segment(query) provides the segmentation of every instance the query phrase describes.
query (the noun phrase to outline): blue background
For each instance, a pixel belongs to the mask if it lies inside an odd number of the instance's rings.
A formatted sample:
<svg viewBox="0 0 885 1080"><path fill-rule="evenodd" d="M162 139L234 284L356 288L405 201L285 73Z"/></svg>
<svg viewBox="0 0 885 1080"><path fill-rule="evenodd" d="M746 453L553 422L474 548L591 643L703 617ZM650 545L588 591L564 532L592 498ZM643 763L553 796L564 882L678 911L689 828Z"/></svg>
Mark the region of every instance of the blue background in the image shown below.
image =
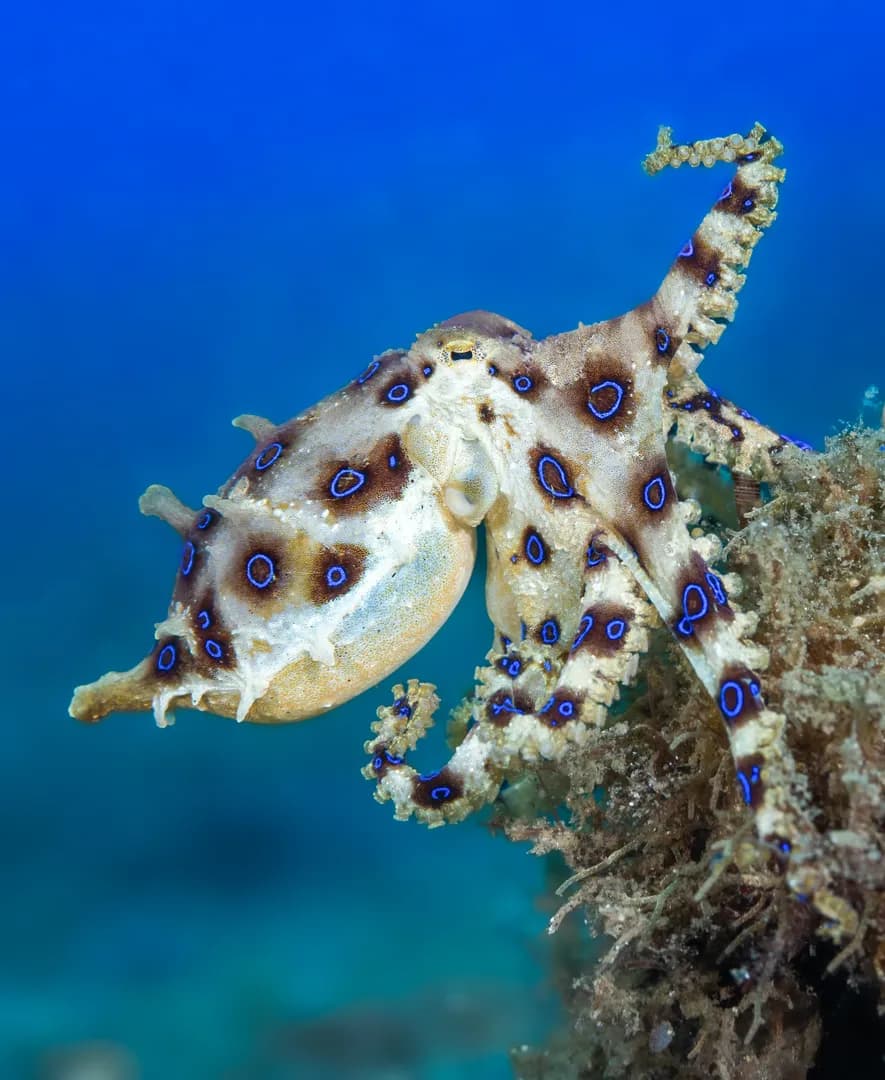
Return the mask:
<svg viewBox="0 0 885 1080"><path fill-rule="evenodd" d="M167 482L192 506L224 480L251 445L228 421L244 411L284 420L344 383L376 353L463 309L485 306L515 319L539 336L617 314L647 298L728 177L727 169L645 176L638 166L666 122L680 141L726 134L762 120L787 146L780 219L756 251L736 322L702 366L706 380L775 427L819 445L839 420L857 418L863 389L882 375L883 111L880 15L848 5L661 5L318 4L89 3L8 7L0 47L3 110L0 173L0 362L3 374L3 753L0 762L0 1076L35 1076L48 1051L102 1038L129 1050L145 1077L495 1078L507 1076L506 1046L543 1035L555 1016L544 930L551 907L542 863L473 822L432 832L394 822L359 775L364 737L387 684L321 720L269 730L185 712L171 731L156 731L149 716L115 717L91 729L66 717L71 687L142 657L166 605L179 550L171 529L139 516L135 500L149 482ZM456 616L406 673L439 683L447 707L463 694L490 641L478 581ZM439 735L426 763L443 754Z"/></svg>

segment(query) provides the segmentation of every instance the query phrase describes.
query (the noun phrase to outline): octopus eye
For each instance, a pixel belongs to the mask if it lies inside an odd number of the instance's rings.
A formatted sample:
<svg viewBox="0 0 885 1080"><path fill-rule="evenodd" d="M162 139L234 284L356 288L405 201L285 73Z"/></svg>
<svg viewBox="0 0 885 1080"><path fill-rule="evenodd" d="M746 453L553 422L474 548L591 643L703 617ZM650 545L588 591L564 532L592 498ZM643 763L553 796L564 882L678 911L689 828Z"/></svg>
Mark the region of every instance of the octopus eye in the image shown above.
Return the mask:
<svg viewBox="0 0 885 1080"><path fill-rule="evenodd" d="M468 339L459 339L442 344L443 351L448 355L448 359L452 362L467 361L474 359L476 345L475 341Z"/></svg>

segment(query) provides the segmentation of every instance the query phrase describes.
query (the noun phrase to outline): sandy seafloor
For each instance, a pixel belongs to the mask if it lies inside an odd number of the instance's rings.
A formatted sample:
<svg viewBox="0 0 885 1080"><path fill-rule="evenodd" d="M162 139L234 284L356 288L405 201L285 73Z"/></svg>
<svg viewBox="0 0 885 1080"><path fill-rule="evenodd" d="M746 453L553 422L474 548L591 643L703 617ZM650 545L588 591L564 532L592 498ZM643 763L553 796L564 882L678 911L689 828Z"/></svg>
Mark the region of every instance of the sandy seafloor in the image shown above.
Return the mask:
<svg viewBox="0 0 885 1080"><path fill-rule="evenodd" d="M778 429L820 446L839 420L857 418L863 389L883 377L880 260L884 233L881 17L859 6L656 6L431 4L153 4L20 5L5 12L0 60L4 104L0 193L0 363L3 373L3 751L0 760L0 1076L73 1080L68 1049L99 1039L125 1051L143 1078L493 1079L508 1077L507 1046L543 1037L557 1017L548 976L543 864L473 822L432 832L394 822L359 774L367 728L389 682L321 720L270 730L185 712L172 730L156 731L149 716L115 717L91 729L67 718L71 687L142 657L167 603L179 551L172 529L139 516L135 500L149 482L169 483L192 506L224 480L251 446L228 422L245 411L286 419L348 380L376 353L463 309L489 307L543 335L620 313L647 298L728 177L727 168L646 178L638 165L665 121L685 140L745 130L759 118L787 144L780 219L757 250L736 322L702 366L707 381ZM455 617L405 672L439 684L447 707L463 694L490 641L477 579ZM444 752L439 734L418 760L432 767Z"/></svg>

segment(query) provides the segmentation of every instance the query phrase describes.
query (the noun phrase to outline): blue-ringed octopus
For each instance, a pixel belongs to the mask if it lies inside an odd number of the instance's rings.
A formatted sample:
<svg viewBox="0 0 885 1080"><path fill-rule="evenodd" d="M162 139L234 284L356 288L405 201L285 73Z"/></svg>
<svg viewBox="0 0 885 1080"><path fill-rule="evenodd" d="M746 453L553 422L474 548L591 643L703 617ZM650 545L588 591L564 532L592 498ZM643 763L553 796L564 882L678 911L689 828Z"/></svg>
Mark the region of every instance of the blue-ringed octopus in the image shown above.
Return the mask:
<svg viewBox="0 0 885 1080"><path fill-rule="evenodd" d="M767 657L751 638L756 619L733 599L739 583L715 570L721 542L697 529L698 506L678 498L664 448L671 437L757 481L770 480L785 440L706 386L696 373L704 348L717 341L732 316L753 248L772 221L784 171L774 164L783 147L758 124L748 134L676 146L665 128L644 165L651 174L669 165L733 162L735 173L677 256L653 298L620 317L538 339L511 320L482 310L455 316L418 335L411 348L390 350L374 358L351 383L294 419L279 425L249 414L233 421L255 438L255 449L224 485L195 512L157 484L141 496L141 510L168 521L183 538L183 552L168 614L157 626L155 648L136 667L76 689L70 713L87 722L117 710L152 710L159 726L168 724L179 706L260 723L297 721L336 707L392 673L430 639L455 609L472 574L478 525L484 524L488 556L486 601L494 627L494 644L466 705L466 734L441 770L422 775L406 758L431 723L438 700L431 685L413 680L394 689L394 704L378 710L365 771L381 801L392 800L397 818L415 817L431 826L456 821L495 799L503 782L545 761L560 761L604 722L622 684L632 681L654 625L665 623L719 709L734 760L737 789L753 812L759 839L791 874L795 893L812 888L799 856L805 825L790 793L784 717L766 706L761 676Z"/></svg>

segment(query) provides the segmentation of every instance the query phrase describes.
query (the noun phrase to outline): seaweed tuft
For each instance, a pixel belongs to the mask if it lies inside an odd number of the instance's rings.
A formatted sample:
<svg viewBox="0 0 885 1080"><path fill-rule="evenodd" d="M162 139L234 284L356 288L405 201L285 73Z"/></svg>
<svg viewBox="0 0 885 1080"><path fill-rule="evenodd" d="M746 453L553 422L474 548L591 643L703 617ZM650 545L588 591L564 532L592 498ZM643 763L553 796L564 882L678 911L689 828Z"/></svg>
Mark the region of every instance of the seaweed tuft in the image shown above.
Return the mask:
<svg viewBox="0 0 885 1080"><path fill-rule="evenodd" d="M885 432L854 427L829 440L823 455L784 449L773 500L750 511L739 533L721 524L726 571L741 575L744 604L760 614L756 639L771 653L766 685L771 706L788 717L786 736L797 769L791 787L800 794L817 832L813 871L824 886L813 906L789 893L776 844L761 844L732 785L729 750L715 709L664 630L652 644L638 691L627 708L544 779L544 789L567 790L564 812L538 814L540 790L500 805L498 822L513 840L531 840L536 855L561 854L570 872L556 889L561 901L548 928L564 942L552 952L568 1023L545 1047L514 1051L514 1067L521 1080L597 1078L824 1078L851 1063L852 1076L882 1075L882 1017L885 1006L885 679L885 451ZM535 816L514 813L521 804L532 806Z"/></svg>

